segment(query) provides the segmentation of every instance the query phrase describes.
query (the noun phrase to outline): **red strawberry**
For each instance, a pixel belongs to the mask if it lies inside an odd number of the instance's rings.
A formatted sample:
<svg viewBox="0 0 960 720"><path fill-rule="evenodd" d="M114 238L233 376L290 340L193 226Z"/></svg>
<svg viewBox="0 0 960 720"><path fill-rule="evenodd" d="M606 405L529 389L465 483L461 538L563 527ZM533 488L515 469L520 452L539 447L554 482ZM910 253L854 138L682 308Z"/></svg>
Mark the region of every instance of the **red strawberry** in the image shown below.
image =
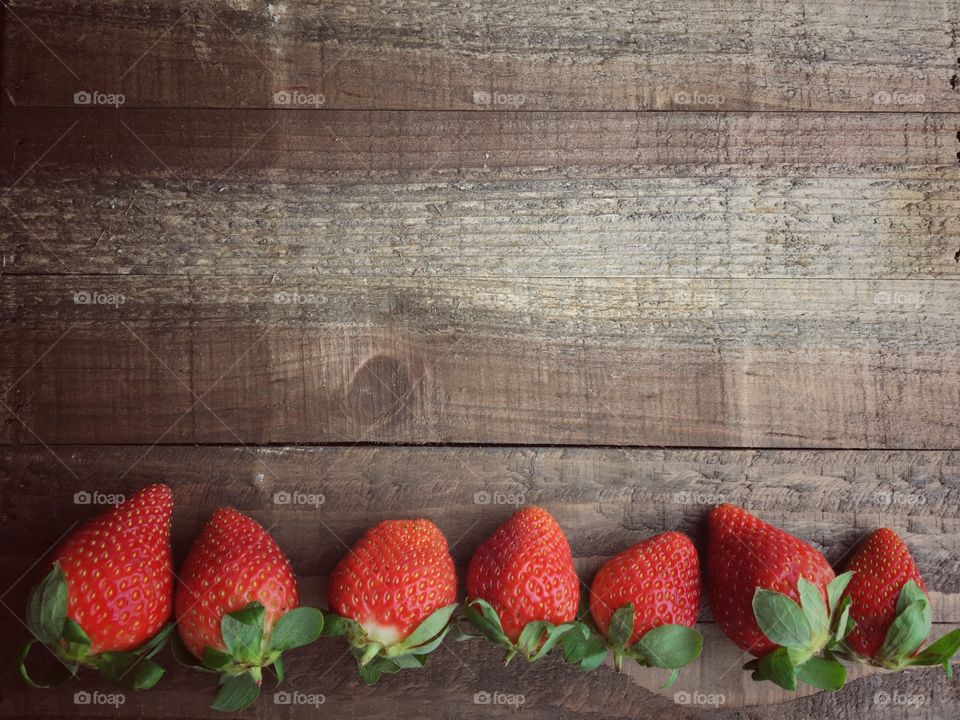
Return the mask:
<svg viewBox="0 0 960 720"><path fill-rule="evenodd" d="M523 648L515 647L525 627L531 622L546 622L556 626L573 621L576 617L579 600L579 582L574 567L570 547L561 527L545 509L531 506L518 510L477 549L469 564L467 582L469 608L468 617L491 639L508 648L508 660L518 650L531 659L542 657L543 641L540 632Z"/></svg>
<svg viewBox="0 0 960 720"><path fill-rule="evenodd" d="M155 684L163 670L146 659L128 652L154 638L159 646L167 634L157 635L172 615L173 576L170 537L173 502L169 486L158 484L142 489L125 502L85 523L62 543L54 554L54 569L31 596L28 623L37 638L51 646L71 670L80 665L96 667L111 680L128 688L139 689ZM25 669L21 664L21 674L31 683ZM135 673L132 668L135 659L139 665Z"/></svg>
<svg viewBox="0 0 960 720"><path fill-rule="evenodd" d="M590 611L596 626L614 652L615 665L619 671L624 655L635 658L641 665L665 667L675 671L668 683L676 679L678 669L688 664L698 657L702 648L702 637L693 629L700 607L700 580L698 555L691 541L681 532L668 532L647 539L623 551L606 562L596 574L590 590ZM583 656L589 654L589 634L581 634L581 641L565 640L565 654L568 661L578 661L584 667ZM651 646L657 647L655 652L650 651Z"/></svg>
<svg viewBox="0 0 960 720"><path fill-rule="evenodd" d="M948 634L918 655L919 649L930 633L932 618L925 583L905 543L892 529L882 528L873 532L861 545L846 565L846 570L853 572L844 597L851 599L850 616L856 624L844 643L855 655L873 664L893 669L914 665L941 664L950 673L949 661L960 646L960 629ZM896 621L899 628L890 631Z"/></svg>
<svg viewBox="0 0 960 720"><path fill-rule="evenodd" d="M297 584L289 562L272 537L257 522L231 508L222 508L214 513L195 542L183 566L175 603L179 634L185 647L209 669L225 673L228 677L213 707L223 710L238 710L251 704L258 695L262 667L275 664L280 668L279 659L281 651L313 642L322 630L322 613L311 608L300 608Z"/></svg>
<svg viewBox="0 0 960 720"><path fill-rule="evenodd" d="M360 662L364 679L372 683L384 672L395 672L401 668L397 657L412 654L421 664L446 633L456 602L457 580L454 564L445 538L437 526L426 519L384 521L371 528L340 561L331 575L328 587L328 600L331 610L338 615L339 627L331 632L348 635L355 656Z"/></svg>
<svg viewBox="0 0 960 720"><path fill-rule="evenodd" d="M795 689L798 679L824 689L839 689L845 680L845 670L837 661L819 658L811 663L806 662L835 643L834 606L827 588L834 579L834 572L822 554L805 542L759 519L740 507L726 504L712 510L709 516L708 567L710 598L714 616L720 627L739 647L761 658L747 665L755 670L754 679L769 679L788 689Z"/></svg>
<svg viewBox="0 0 960 720"><path fill-rule="evenodd" d="M634 609L634 620L632 634L626 644L632 644L656 626L675 624L694 627L700 607L700 587L699 560L696 550L688 537L678 532L668 532L644 540L621 552L606 562L596 574L590 590L590 608L593 619L601 633L606 635L614 612L625 605L632 604Z"/></svg>

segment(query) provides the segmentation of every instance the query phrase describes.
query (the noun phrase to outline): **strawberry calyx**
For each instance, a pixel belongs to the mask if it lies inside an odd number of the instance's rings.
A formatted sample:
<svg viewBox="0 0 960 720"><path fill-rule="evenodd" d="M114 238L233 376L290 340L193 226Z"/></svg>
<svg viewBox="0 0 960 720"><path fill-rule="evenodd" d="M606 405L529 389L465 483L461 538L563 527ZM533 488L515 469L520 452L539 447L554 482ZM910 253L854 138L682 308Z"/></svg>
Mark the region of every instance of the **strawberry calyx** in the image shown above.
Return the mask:
<svg viewBox="0 0 960 720"><path fill-rule="evenodd" d="M467 602L465 606L465 617L484 637L505 649L504 665L508 665L513 658L518 654L524 657L530 662L535 662L548 654L578 623L572 622L555 625L548 621L536 620L526 624L515 643L504 632L498 613L486 600L474 599ZM468 640L479 636L467 633L458 627L456 640Z"/></svg>
<svg viewBox="0 0 960 720"><path fill-rule="evenodd" d="M897 670L912 666L923 666L942 665L948 676L953 676L950 661L960 648L960 628L945 635L920 652L920 648L932 630L932 612L928 596L912 578L903 585L897 598L895 618L887 628L883 644L872 658L863 658L844 645L843 654L851 659L893 670Z"/></svg>
<svg viewBox="0 0 960 720"><path fill-rule="evenodd" d="M67 615L68 589L64 572L59 563L55 562L50 572L30 593L27 610L27 626L34 637L23 643L18 658L18 669L21 677L30 687L45 688L60 685L74 678L81 667L97 670L106 680L121 688L132 691L151 688L157 683L165 670L151 659L160 650L172 631L173 625L169 623L135 651L106 651L90 655L91 639L79 624ZM36 643L46 646L57 662L41 671L31 673L26 666L26 659Z"/></svg>
<svg viewBox="0 0 960 720"><path fill-rule="evenodd" d="M581 621L576 623L577 627L564 637L563 646L565 659L585 670L593 669L602 663L608 651L613 653L615 669L620 673L624 657L635 660L640 666L661 668L671 670L670 676L661 687L666 688L674 684L679 676L679 670L694 661L701 653L704 640L698 631L685 625L665 624L650 629L634 642L630 643L634 628L635 606L631 603L617 609L613 614L605 637L596 628Z"/></svg>
<svg viewBox="0 0 960 720"><path fill-rule="evenodd" d="M324 636L348 638L351 653L358 662L358 671L366 684L373 685L385 674L397 673L401 670L421 668L426 662L428 655L439 647L451 629L453 614L459 604L454 603L437 609L429 615L405 638L397 642L385 645L370 638L364 626L355 620L329 612L325 614L326 620L323 632Z"/></svg>
<svg viewBox="0 0 960 720"><path fill-rule="evenodd" d="M227 712L240 711L254 703L260 694L263 667L272 667L279 685L284 679L284 667L281 655L285 651L311 644L321 635L324 623L323 613L315 608L299 607L291 610L278 619L269 635L265 633L264 624L266 609L260 602L252 602L240 610L222 615L220 628L225 651L206 645L199 661L186 647L180 637L175 637L172 646L174 655L181 664L203 671L219 674L221 687L211 708Z"/></svg>
<svg viewBox="0 0 960 720"><path fill-rule="evenodd" d="M825 606L820 590L804 578L798 578L799 604L791 598L781 593L761 588L756 589L753 600L754 615L761 630L768 639L780 646L763 656L747 663L743 669L752 670L753 680L768 680L787 690L796 690L798 680L820 689L835 691L842 688L846 680L846 669L834 656L842 653L842 641L856 625L850 615L850 597L841 597L854 572L847 572L832 579L827 588L828 602Z"/></svg>

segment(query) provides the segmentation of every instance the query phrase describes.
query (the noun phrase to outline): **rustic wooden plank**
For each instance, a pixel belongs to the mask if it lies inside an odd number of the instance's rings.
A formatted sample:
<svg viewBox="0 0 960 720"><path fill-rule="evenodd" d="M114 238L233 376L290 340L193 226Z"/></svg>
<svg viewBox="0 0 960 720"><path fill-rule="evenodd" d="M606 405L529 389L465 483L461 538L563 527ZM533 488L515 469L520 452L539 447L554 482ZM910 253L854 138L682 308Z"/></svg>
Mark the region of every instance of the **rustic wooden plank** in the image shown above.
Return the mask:
<svg viewBox="0 0 960 720"><path fill-rule="evenodd" d="M373 275L739 277L957 278L960 268L954 257L960 244L960 174L955 160L957 123L948 115L732 114L527 114L294 112L122 111L35 111L16 111L2 143L7 192L0 213L0 242L6 273Z"/></svg>
<svg viewBox="0 0 960 720"><path fill-rule="evenodd" d="M945 113L676 112L672 113L612 112L516 112L486 113L451 111L215 110L68 108L20 108L4 104L5 133L0 140L0 158L17 176L43 157L41 168L54 164L106 175L192 180L385 181L703 176L770 177L799 176L956 179L958 117Z"/></svg>
<svg viewBox="0 0 960 720"><path fill-rule="evenodd" d="M73 504L76 492L127 493L147 482L164 481L173 485L177 504L174 530L176 555L182 559L197 528L214 508L229 502L269 526L294 563L309 602L322 599L322 579L366 526L389 517L431 516L448 535L461 574L473 549L513 509L503 501L543 504L553 512L568 533L581 577L588 579L609 555L638 539L670 528L688 532L702 549L705 516L711 504L723 500L740 503L817 545L835 563L868 531L880 525L892 526L906 537L931 588L939 633L960 622L960 567L955 560L960 544L960 458L956 452L663 450L523 448L415 448L354 446L313 448L168 447L85 447L54 447L57 457L40 447L0 449L1 542L9 549L3 561L5 577L17 578L52 545L63 528L90 515L91 506ZM431 695L435 714L454 717L474 716L473 694L482 691L525 694L524 712L536 717L581 718L602 709L605 717L636 717L637 707L669 717L693 717L689 708L672 704L676 692L723 696L722 717L735 717L737 707L776 704L780 717L808 717L804 712L819 707L822 716L852 718L869 706L876 717L900 717L874 702L875 693L896 691L921 699L917 717L940 717L958 702L954 684L935 670L857 680L841 693L801 699L751 682L739 670L740 652L720 635L705 608L699 624L707 639L705 657L673 689L659 692L657 674L632 670L619 677L608 666L587 676L553 662L502 669L492 648L458 644L434 659L422 673L396 676L370 691L361 689L340 646L327 642L291 660L289 690L326 694L326 710L359 709L382 718L396 692L408 699ZM175 669L161 688L147 696L129 696L119 716L167 717L166 712L207 717L203 679ZM42 695L11 687L5 698L3 715L35 717L70 702L70 691ZM316 504L276 504L276 492L296 492L324 497ZM32 575L14 585L4 602L19 609ZM277 710L267 697L255 717L271 715ZM25 631L7 619L4 629L18 637ZM314 708L294 708L291 717L306 717ZM750 708L749 717L771 717L759 707Z"/></svg>
<svg viewBox="0 0 960 720"><path fill-rule="evenodd" d="M30 276L0 278L0 307L8 308L10 320L0 331L0 366L16 378L32 367L10 393L10 405L31 431L15 423L20 442L32 442L31 430L48 442L219 442L288 443L342 441L611 444L676 446L952 448L960 416L958 341L954 311L960 301L960 284L942 281L563 279L471 279L469 287L458 278L316 279Z"/></svg>
<svg viewBox="0 0 960 720"><path fill-rule="evenodd" d="M470 0L452 5L421 0L398 3L298 3L295 8L282 4L219 2L190 4L137 0L115 0L92 7L77 1L23 0L11 4L5 29L4 88L17 105L70 105L76 92L122 93L126 106L270 107L278 92L301 92L332 108L546 110L777 109L849 111L954 110L957 103L957 9L954 0L890 0L872 3L867 13L842 3L789 0L717 5L693 0L681 0L664 7L607 0L557 10L547 3Z"/></svg>

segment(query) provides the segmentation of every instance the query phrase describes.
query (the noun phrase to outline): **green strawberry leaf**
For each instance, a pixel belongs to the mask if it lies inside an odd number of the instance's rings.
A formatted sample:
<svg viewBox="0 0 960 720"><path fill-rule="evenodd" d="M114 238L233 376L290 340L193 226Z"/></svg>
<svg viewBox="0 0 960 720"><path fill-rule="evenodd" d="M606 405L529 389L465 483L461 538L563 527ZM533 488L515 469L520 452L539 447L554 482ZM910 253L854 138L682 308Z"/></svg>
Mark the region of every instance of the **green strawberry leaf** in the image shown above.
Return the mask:
<svg viewBox="0 0 960 720"><path fill-rule="evenodd" d="M363 634L359 624L348 618L343 617L331 612L326 612L324 615L324 622L321 631L321 636L328 637L355 636L359 636Z"/></svg>
<svg viewBox="0 0 960 720"><path fill-rule="evenodd" d="M92 641L80 625L70 617L66 617L64 622L62 638L69 643L79 645L91 645Z"/></svg>
<svg viewBox="0 0 960 720"><path fill-rule="evenodd" d="M797 679L811 686L824 690L835 691L839 690L844 686L846 678L846 668L836 660L813 656L797 669Z"/></svg>
<svg viewBox="0 0 960 720"><path fill-rule="evenodd" d="M273 629L267 647L268 652L279 651L281 652L310 644L317 640L322 632L324 625L324 615L320 610L308 607L299 607L288 612L279 619Z"/></svg>
<svg viewBox="0 0 960 720"><path fill-rule="evenodd" d="M460 618L458 618L450 625L450 637L456 642L462 642L478 638L480 636L464 631L460 623Z"/></svg>
<svg viewBox="0 0 960 720"><path fill-rule="evenodd" d="M260 690L259 683L249 671L234 675L225 675L221 684L221 688L214 701L212 708L224 712L237 712L250 706L257 700Z"/></svg>
<svg viewBox="0 0 960 720"><path fill-rule="evenodd" d="M562 640L562 648L565 660L569 663L577 665L581 670L587 671L592 670L602 664L608 652L604 638L583 622L576 622L570 631L565 634Z"/></svg>
<svg viewBox="0 0 960 720"><path fill-rule="evenodd" d="M950 661L960 648L960 629L956 629L943 636L923 650L920 654L908 661L910 665L919 665L923 666L936 665L943 665L948 676L952 676L952 669Z"/></svg>
<svg viewBox="0 0 960 720"><path fill-rule="evenodd" d="M896 608L896 614L899 614L916 601L928 599L926 595L920 588L912 578L902 587L898 597Z"/></svg>
<svg viewBox="0 0 960 720"><path fill-rule="evenodd" d="M467 602L464 609L467 620L472 624L486 637L493 642L513 650L513 644L503 631L502 625L496 612L492 606L484 600L477 599Z"/></svg>
<svg viewBox="0 0 960 720"><path fill-rule="evenodd" d="M545 634L553 625L544 621L531 621L523 629L516 644L519 651L528 658L536 653Z"/></svg>
<svg viewBox="0 0 960 720"><path fill-rule="evenodd" d="M403 640L401 644L404 649L408 649L424 644L433 639L447 628L454 612L458 606L457 602L437 609L421 622L407 638Z"/></svg>
<svg viewBox="0 0 960 720"><path fill-rule="evenodd" d="M357 647L360 652L358 659L361 666L366 666L374 660L383 649L383 645L375 642L370 642L365 645Z"/></svg>
<svg viewBox="0 0 960 720"><path fill-rule="evenodd" d="M827 589L829 605L829 610L832 616L838 607L838 603L844 591L855 573L855 571L848 571L837 576L828 584Z"/></svg>
<svg viewBox="0 0 960 720"><path fill-rule="evenodd" d="M272 666L277 677L277 683L278 685L282 683L284 679L285 675L285 670L282 658L278 657L272 662Z"/></svg>
<svg viewBox="0 0 960 720"><path fill-rule="evenodd" d="M762 677L771 681L782 688L791 691L797 690L797 670L786 647L781 647L760 658L756 672Z"/></svg>
<svg viewBox="0 0 960 720"><path fill-rule="evenodd" d="M884 641L877 655L881 662L888 665L899 666L910 655L920 647L931 631L932 623L932 613L927 597L911 580L902 589L897 603L898 614L887 630Z"/></svg>
<svg viewBox="0 0 960 720"><path fill-rule="evenodd" d="M607 641L612 649L622 651L630 640L634 629L634 608L633 604L627 604L617 609L612 615L607 632Z"/></svg>
<svg viewBox="0 0 960 720"><path fill-rule="evenodd" d="M445 627L437 636L428 642L408 649L407 652L414 655L423 656L432 652L441 645L444 639L454 626L453 623Z"/></svg>
<svg viewBox="0 0 960 720"><path fill-rule="evenodd" d="M829 619L828 612L818 588L802 577L797 580L801 608L809 624L814 637L819 638L828 634Z"/></svg>
<svg viewBox="0 0 960 720"><path fill-rule="evenodd" d="M697 630L686 626L675 624L668 624L653 628L646 633L630 648L629 653L644 665L674 670L684 667L700 656L703 645L703 638Z"/></svg>
<svg viewBox="0 0 960 720"><path fill-rule="evenodd" d="M254 663L259 661L262 653L263 625L265 609L261 603L253 602L241 610L224 615L221 620L221 631L224 643L231 655L239 662Z"/></svg>
<svg viewBox="0 0 960 720"><path fill-rule="evenodd" d="M366 685L374 685L381 677L382 673L376 670L360 665L358 665L359 674Z"/></svg>
<svg viewBox="0 0 960 720"><path fill-rule="evenodd" d="M236 660L234 656L229 653L224 652L210 646L206 646L203 651L202 666L208 669L219 672L233 665Z"/></svg>
<svg viewBox="0 0 960 720"><path fill-rule="evenodd" d="M71 618L66 616L63 628L63 640L67 642L63 653L69 658L81 662L85 661L88 655L91 644L91 640L82 627Z"/></svg>
<svg viewBox="0 0 960 720"><path fill-rule="evenodd" d="M574 623L566 623L555 626L551 623L545 622L546 636L539 648L532 653L524 653L527 657L528 661L535 662L539 660L549 653L560 640L574 627Z"/></svg>
<svg viewBox="0 0 960 720"><path fill-rule="evenodd" d="M64 573L58 562L53 564L53 568L31 592L28 600L27 617L27 625L37 639L46 645L57 646L63 634L67 607L67 586Z"/></svg>
<svg viewBox="0 0 960 720"><path fill-rule="evenodd" d="M417 669L423 667L427 659L421 655L406 654L388 658L377 658L376 663L372 665L381 672L397 672L403 669Z"/></svg>
<svg viewBox="0 0 960 720"><path fill-rule="evenodd" d="M834 608L834 613L832 621L831 634L832 640L831 644L840 643L852 630L856 622L849 617L852 602L850 597L846 596L840 600L839 605Z"/></svg>
<svg viewBox="0 0 960 720"><path fill-rule="evenodd" d="M51 651L51 653L57 662L39 672L35 671L31 674L26 667L26 659L34 644L40 642L35 639L30 639L23 644L18 655L18 670L21 677L26 684L33 688L47 688L61 685L75 677L79 666L75 663L65 661Z"/></svg>
<svg viewBox="0 0 960 720"><path fill-rule="evenodd" d="M152 688L160 680L164 673L164 669L152 660L140 654L127 652L104 652L96 657L96 665L101 675L122 689L134 691Z"/></svg>
<svg viewBox="0 0 960 720"><path fill-rule="evenodd" d="M812 629L806 615L799 605L787 596L774 591L758 588L755 593L752 604L756 620L761 630L770 641L785 648L804 649L808 647L811 641Z"/></svg>

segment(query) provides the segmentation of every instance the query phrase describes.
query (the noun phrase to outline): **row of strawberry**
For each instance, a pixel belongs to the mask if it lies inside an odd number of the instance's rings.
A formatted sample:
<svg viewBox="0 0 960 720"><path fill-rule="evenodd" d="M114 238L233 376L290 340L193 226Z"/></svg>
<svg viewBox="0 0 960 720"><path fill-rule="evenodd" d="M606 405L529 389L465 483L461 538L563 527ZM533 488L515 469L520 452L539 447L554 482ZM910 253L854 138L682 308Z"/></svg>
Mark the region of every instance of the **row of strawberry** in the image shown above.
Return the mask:
<svg viewBox="0 0 960 720"><path fill-rule="evenodd" d="M583 670L597 668L610 653L618 671L624 658L670 671L666 685L701 654L702 638L694 627L700 608L700 559L691 541L680 532L667 532L642 541L611 558L596 574L584 605L568 541L554 518L538 506L519 509L476 550L469 564L463 617L457 615L457 576L445 537L429 520L390 520L372 527L341 560L328 580L328 612L300 606L297 583L289 562L272 537L258 523L229 507L214 512L190 551L175 586L170 538L173 498L169 486L153 485L82 526L57 548L49 575L31 592L26 619L33 636L20 653L20 675L35 688L70 681L82 667L92 668L123 688L137 690L155 686L164 671L153 659L168 638L179 662L221 676L214 708L227 711L243 709L256 701L266 666L284 680L283 651L314 643L321 635L346 637L364 680L373 684L384 674L422 666L448 635L462 641L474 637L464 625L502 647L506 663L518 654L533 662L554 650ZM724 633L756 658L745 665L756 680L769 680L791 691L801 682L834 691L846 682L845 659L897 669L913 665L941 665L951 674L950 660L960 647L960 629L921 650L933 622L923 579L903 541L890 529L878 529L858 549L839 576L815 548L729 503L710 512L707 569L713 615ZM59 662L40 675L26 670L26 656L37 641L47 646Z"/></svg>

